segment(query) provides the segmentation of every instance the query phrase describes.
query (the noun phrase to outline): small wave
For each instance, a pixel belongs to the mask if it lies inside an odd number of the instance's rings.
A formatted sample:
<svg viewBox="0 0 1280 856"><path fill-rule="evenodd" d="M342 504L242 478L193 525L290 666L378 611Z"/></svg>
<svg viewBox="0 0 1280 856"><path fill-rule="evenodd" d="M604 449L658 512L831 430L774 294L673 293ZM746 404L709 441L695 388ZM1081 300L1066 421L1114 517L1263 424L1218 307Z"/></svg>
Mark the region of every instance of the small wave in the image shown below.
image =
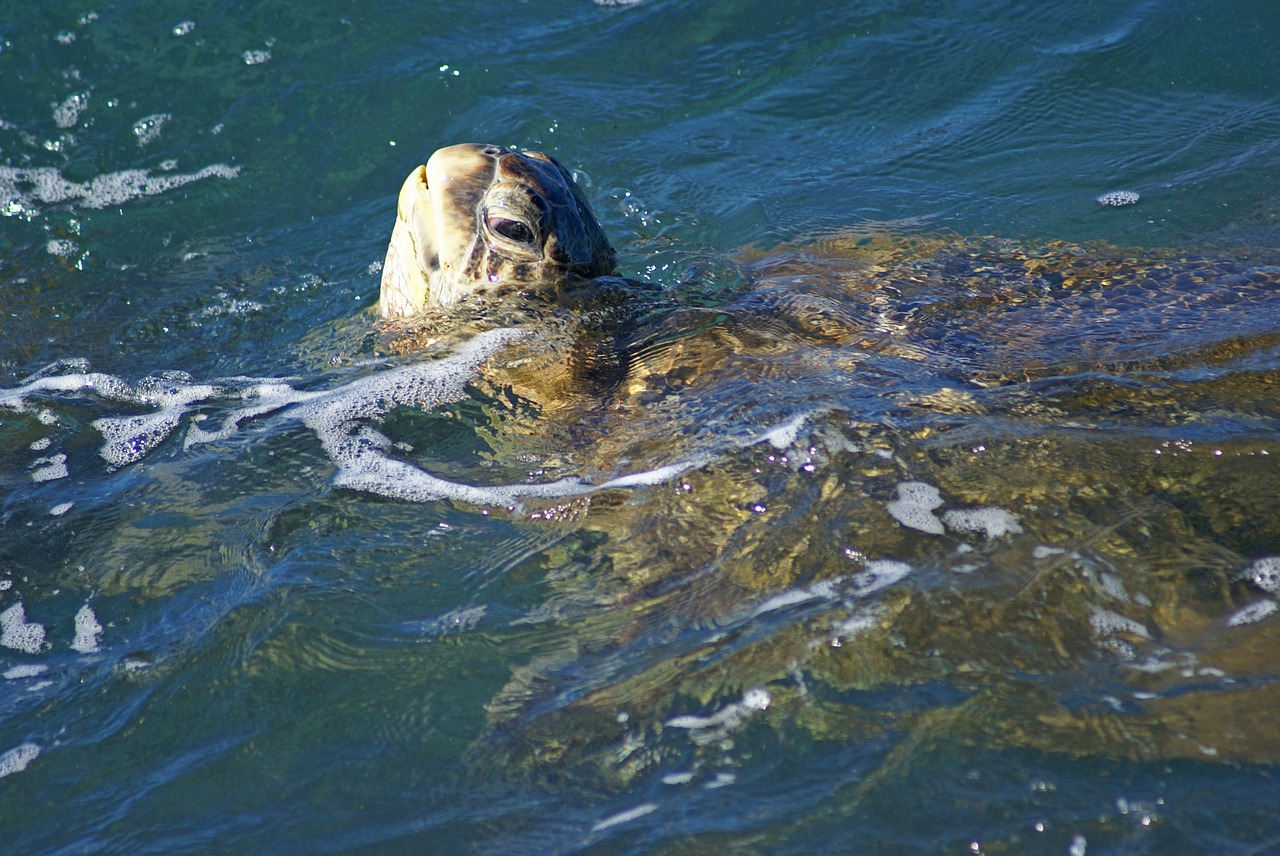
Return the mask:
<svg viewBox="0 0 1280 856"><path fill-rule="evenodd" d="M238 176L239 168L220 163L208 166L191 173L157 174L150 170L130 169L100 175L86 182L80 183L66 179L58 169L51 167L24 167L0 166L0 212L37 211L40 205L74 201L89 209L102 209L123 204L142 197L157 195L193 182L212 177L232 179Z"/></svg>
<svg viewBox="0 0 1280 856"><path fill-rule="evenodd" d="M498 329L479 334L446 357L379 371L324 390L299 390L284 379L237 378L203 384L176 372L131 383L108 374L89 372L81 362L55 366L50 371L73 369L69 374L38 374L19 387L0 391L0 407L25 413L34 402L53 394L80 393L108 401L155 407L154 412L97 418L89 424L104 438L98 454L112 467L121 468L140 461L161 446L185 420L188 426L182 449L187 450L228 439L239 432L244 423L276 413L298 421L313 432L336 469L333 485L409 502L452 500L479 506L517 508L524 500L570 498L610 489L635 488L662 484L703 466L721 452L765 442L780 450L794 443L811 413L793 414L777 425L722 437L719 446L635 472L625 472L595 483L572 477L541 483L474 485L445 479L389 454L395 443L372 425L399 406L431 409L465 399L468 385L485 361L528 332L512 329ZM44 480L68 476L65 454L44 455L33 462L33 478ZM214 424L204 412L187 419L195 405L215 401L238 402Z"/></svg>

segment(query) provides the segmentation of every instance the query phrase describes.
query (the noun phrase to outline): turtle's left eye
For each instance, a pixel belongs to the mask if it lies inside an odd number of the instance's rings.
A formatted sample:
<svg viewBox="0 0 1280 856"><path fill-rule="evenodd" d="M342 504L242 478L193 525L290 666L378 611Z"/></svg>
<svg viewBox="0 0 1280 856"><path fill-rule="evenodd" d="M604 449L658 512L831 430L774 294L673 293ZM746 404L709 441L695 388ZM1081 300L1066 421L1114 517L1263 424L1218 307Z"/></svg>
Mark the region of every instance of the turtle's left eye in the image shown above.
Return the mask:
<svg viewBox="0 0 1280 856"><path fill-rule="evenodd" d="M488 228L496 234L518 243L533 243L535 235L532 229L526 224L518 220L496 215L490 215L487 219Z"/></svg>

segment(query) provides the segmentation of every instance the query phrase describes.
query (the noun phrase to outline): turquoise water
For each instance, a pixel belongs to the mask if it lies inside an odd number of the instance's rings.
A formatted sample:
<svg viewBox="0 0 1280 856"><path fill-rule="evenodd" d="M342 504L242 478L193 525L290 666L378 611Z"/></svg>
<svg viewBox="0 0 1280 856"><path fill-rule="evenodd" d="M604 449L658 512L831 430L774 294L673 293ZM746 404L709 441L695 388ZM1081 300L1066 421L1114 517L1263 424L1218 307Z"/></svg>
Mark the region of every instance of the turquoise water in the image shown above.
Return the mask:
<svg viewBox="0 0 1280 856"><path fill-rule="evenodd" d="M1280 8L1267 3L818 3L551 2L335 4L0 4L0 795L4 852L1059 853L1269 852L1280 848L1277 703L1280 407L1277 180L1280 176ZM723 313L723 337L747 355L698 377L560 422L455 356L387 356L372 310L400 181L436 147L469 140L548 150L574 171L618 250L621 271ZM1090 259L1150 250L1197 271L1192 282L1120 289L1094 303L1000 290L1000 271L1060 240ZM827 299L836 283L873 283L832 310L913 330L891 350L868 338L851 348L750 336L770 315L738 299L753 278ZM912 267L922 285L868 271L866 254L891 244L983 247L960 264ZM425 476L496 489L478 499L453 488L413 492ZM372 476L342 454L365 440L376 468ZM563 477L596 490L528 494ZM995 288L1008 312L983 315L981 295ZM1103 207L1098 195L1137 192L1137 205Z"/></svg>

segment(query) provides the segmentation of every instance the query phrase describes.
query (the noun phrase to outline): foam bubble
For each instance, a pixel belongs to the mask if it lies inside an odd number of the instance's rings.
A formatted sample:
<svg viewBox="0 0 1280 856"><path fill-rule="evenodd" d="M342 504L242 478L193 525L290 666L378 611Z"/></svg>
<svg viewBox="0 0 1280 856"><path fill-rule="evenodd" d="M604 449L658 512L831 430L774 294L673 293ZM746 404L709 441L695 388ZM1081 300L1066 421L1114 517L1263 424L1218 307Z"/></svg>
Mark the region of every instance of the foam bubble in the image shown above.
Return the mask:
<svg viewBox="0 0 1280 856"><path fill-rule="evenodd" d="M843 638L851 637L874 629L881 624L884 614L883 604L872 604L853 611L848 617L832 625L832 630L838 637Z"/></svg>
<svg viewBox="0 0 1280 856"><path fill-rule="evenodd" d="M69 501L55 505L50 510L50 515L55 516L61 516L65 514L74 506L74 502Z"/></svg>
<svg viewBox="0 0 1280 856"><path fill-rule="evenodd" d="M7 751L0 755L0 778L25 770L29 765L40 753L40 748L36 743L27 742Z"/></svg>
<svg viewBox="0 0 1280 856"><path fill-rule="evenodd" d="M903 526L931 534L942 535L945 531L944 524L931 512L943 503L938 488L923 482L904 482L897 485L896 498L885 505L888 513Z"/></svg>
<svg viewBox="0 0 1280 856"><path fill-rule="evenodd" d="M88 106L90 98L89 92L77 92L70 95L54 108L53 117L58 127L62 129L69 129L78 123L80 115Z"/></svg>
<svg viewBox="0 0 1280 856"><path fill-rule="evenodd" d="M270 51L264 50L246 50L242 56L243 60L246 65L255 65L264 63L269 61L272 56Z"/></svg>
<svg viewBox="0 0 1280 856"><path fill-rule="evenodd" d="M73 256L77 253L79 248L73 241L65 239L50 239L46 245L46 251L51 255L62 257L68 257Z"/></svg>
<svg viewBox="0 0 1280 856"><path fill-rule="evenodd" d="M445 480L383 453L392 441L361 422L384 414L395 406L411 404L429 408L465 398L465 385L484 361L510 342L529 334L523 331L503 328L479 334L444 359L402 367L360 379L337 389L316 393L293 393L299 403L292 413L317 435L325 452L338 468L334 483L341 487L366 491L396 499L420 502L450 499L475 505L516 506L521 498L563 498L608 488L661 483L698 465L692 461L621 476L594 486L572 478L541 484L477 486Z"/></svg>
<svg viewBox="0 0 1280 856"><path fill-rule="evenodd" d="M228 317L241 317L263 311L266 307L258 301L224 297L220 302L203 307L200 313L201 317L207 318Z"/></svg>
<svg viewBox="0 0 1280 856"><path fill-rule="evenodd" d="M895 560L883 559L867 561L865 572L855 579L857 596L864 596L879 591L900 581L910 574L913 570L912 566L907 563Z"/></svg>
<svg viewBox="0 0 1280 856"><path fill-rule="evenodd" d="M594 825L592 831L599 831L631 821L655 811L659 806L654 803L644 803L632 808L615 814L605 818Z"/></svg>
<svg viewBox="0 0 1280 856"><path fill-rule="evenodd" d="M42 664L20 664L7 669L3 674L3 678L9 680L23 679L40 675L47 671L48 667Z"/></svg>
<svg viewBox="0 0 1280 856"><path fill-rule="evenodd" d="M109 375L88 372L85 365L58 364L47 371L81 368L77 373L37 375L18 388L0 391L0 406L25 411L29 398L55 392L91 392L103 398L158 407L155 412L97 419L91 423L105 439L99 454L113 466L122 467L142 459L173 433L193 405L213 398L238 398L246 404L224 415L217 427L205 427L203 415L188 425L183 450L232 437L243 421L283 410L283 418L296 419L315 434L335 468L334 485L407 501L424 502L448 499L481 506L518 507L523 499L562 499L604 490L663 484L712 461L713 454L703 454L592 484L572 477L548 483L479 486L445 480L386 453L395 444L369 424L401 405L429 409L467 397L466 386L487 359L529 331L499 328L476 336L447 356L377 372L329 389L313 391L297 390L283 380L236 378L215 385L194 383L184 375L142 380L135 386ZM762 432L742 434L725 439L730 446L743 447L762 442L790 445L807 418L807 413Z"/></svg>
<svg viewBox="0 0 1280 856"><path fill-rule="evenodd" d="M121 467L140 460L167 438L177 426L189 405L208 399L216 394L216 388L205 385L194 385L177 389L161 398L161 409L154 413L120 417L104 417L93 421L91 425L100 432L106 442L98 453L113 466Z"/></svg>
<svg viewBox="0 0 1280 856"><path fill-rule="evenodd" d="M23 603L17 602L0 614L0 645L27 653L38 653L42 648L45 637L45 628L40 624L27 622Z"/></svg>
<svg viewBox="0 0 1280 856"><path fill-rule="evenodd" d="M1253 584L1264 591L1274 593L1280 592L1280 556L1262 557L1254 562L1245 570L1245 577Z"/></svg>
<svg viewBox="0 0 1280 856"><path fill-rule="evenodd" d="M511 505L518 496L561 496L582 488L580 483L568 480L542 485L479 487L443 480L407 463L386 456L382 451L391 445L390 440L360 422L382 415L400 403L431 407L465 398L465 385L487 358L509 343L528 334L517 330L499 329L479 334L444 359L405 366L366 377L338 388L316 393L294 393L299 402L292 413L317 435L325 452L338 468L334 483L343 487L364 490L397 499L428 501L447 498L480 505Z"/></svg>
<svg viewBox="0 0 1280 856"><path fill-rule="evenodd" d="M1090 614L1089 620L1091 625L1099 635L1112 635L1120 633L1124 633L1143 638L1150 638L1150 633L1146 627L1137 621L1108 610L1095 607Z"/></svg>
<svg viewBox="0 0 1280 856"><path fill-rule="evenodd" d="M64 478L69 475L66 463L66 454L60 453L52 456L36 459L32 464L33 469L31 475L33 482L38 483Z"/></svg>
<svg viewBox="0 0 1280 856"><path fill-rule="evenodd" d="M1268 599L1253 603L1232 614L1227 621L1228 626L1239 626L1259 621L1276 612L1278 605L1276 601Z"/></svg>
<svg viewBox="0 0 1280 856"><path fill-rule="evenodd" d="M26 399L43 393L91 391L109 400L130 401L134 399L132 387L123 381L110 375L99 373L77 373L71 374L37 377L18 387L0 391L0 406L22 412L26 410ZM37 417L45 424L55 424L46 420L45 414L53 414L43 408Z"/></svg>
<svg viewBox="0 0 1280 856"><path fill-rule="evenodd" d="M666 726L692 731L695 742L702 743L718 740L731 731L737 728L756 712L766 710L771 702L771 697L767 690L760 688L751 688L746 691L740 701L730 703L720 710L710 716L683 715L672 718L666 722Z"/></svg>
<svg viewBox="0 0 1280 856"><path fill-rule="evenodd" d="M800 430L808 419L808 414L799 414L784 424L765 432L760 439L766 441L779 450L784 450L793 445L796 441Z"/></svg>
<svg viewBox="0 0 1280 856"><path fill-rule="evenodd" d="M708 462L705 458L699 457L667 465L614 478L596 485L593 490L642 486L649 486L666 483L679 476L698 468Z"/></svg>
<svg viewBox="0 0 1280 856"><path fill-rule="evenodd" d="M899 582L913 572L912 566L907 563L890 559L868 560L862 573L851 577L839 577L822 580L804 589L791 589L775 595L761 602L746 615L748 619L770 612L819 599L829 601L843 597L847 601L859 598L864 598Z"/></svg>
<svg viewBox="0 0 1280 856"><path fill-rule="evenodd" d="M92 653L97 651L99 647L99 638L104 629L98 621L94 612L88 604L84 604L77 613L75 617L75 636L70 648L81 653Z"/></svg>
<svg viewBox="0 0 1280 856"><path fill-rule="evenodd" d="M255 418L306 399L309 394L299 392L285 383L272 380L267 380L255 384L241 391L241 398L254 403L237 411L224 419L218 429L206 430L202 425L194 423L189 427L184 443L184 450L206 443L221 441L235 434L243 420Z"/></svg>
<svg viewBox="0 0 1280 856"><path fill-rule="evenodd" d="M1136 192L1124 190L1116 190L1107 192L1095 197L1095 202L1101 205L1111 207L1121 207L1135 204L1140 201L1140 195Z"/></svg>
<svg viewBox="0 0 1280 856"><path fill-rule="evenodd" d="M56 168L0 166L0 209L24 208L35 210L38 203L52 204L77 200L84 208L99 209L117 206L135 199L159 194L195 181L211 177L234 178L239 174L239 167L214 164L189 174L154 175L148 170L133 169L104 174L83 183L68 181Z"/></svg>
<svg viewBox="0 0 1280 856"><path fill-rule="evenodd" d="M984 534L987 539L995 539L1007 534L1019 534L1023 531L1017 517L1006 510L996 507L975 507L977 508L948 510L942 514L942 521L948 527L954 530Z"/></svg>
<svg viewBox="0 0 1280 856"><path fill-rule="evenodd" d="M792 589L770 597L755 607L748 617L754 617L758 615L784 608L793 605L810 601L821 596L812 590Z"/></svg>
<svg viewBox="0 0 1280 856"><path fill-rule="evenodd" d="M184 377L177 376L145 379L134 386L116 377L100 373L74 373L61 375L38 376L19 387L0 391L0 406L24 413L27 399L43 394L62 392L92 392L104 399L159 406L157 412L121 417L104 417L91 422L106 441L99 454L112 465L120 467L139 460L161 443L177 426L189 406L217 395L220 388L205 384L192 384ZM33 480L44 481L67 476L64 454L36 460L40 468L33 473ZM46 421L44 415L49 411L41 410L41 421Z"/></svg>
<svg viewBox="0 0 1280 856"><path fill-rule="evenodd" d="M145 146L159 138L165 123L172 118L170 113L151 114L139 120L131 127L140 147Z"/></svg>
<svg viewBox="0 0 1280 856"><path fill-rule="evenodd" d="M1114 574L1103 571L1098 571L1096 579L1097 585L1101 590L1114 599L1124 602L1130 602L1131 599L1120 578Z"/></svg>

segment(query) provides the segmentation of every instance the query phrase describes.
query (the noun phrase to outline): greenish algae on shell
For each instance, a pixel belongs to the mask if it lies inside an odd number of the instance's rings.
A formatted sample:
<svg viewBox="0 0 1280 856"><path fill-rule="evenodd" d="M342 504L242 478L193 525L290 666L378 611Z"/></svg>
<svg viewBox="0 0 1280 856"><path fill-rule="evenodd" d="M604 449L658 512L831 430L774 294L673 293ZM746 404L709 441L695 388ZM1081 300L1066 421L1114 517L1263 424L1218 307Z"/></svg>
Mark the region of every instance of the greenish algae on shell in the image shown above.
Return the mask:
<svg viewBox="0 0 1280 856"><path fill-rule="evenodd" d="M570 770L619 787L673 759L703 770L732 768L734 730L765 724L780 738L846 744L896 734L875 775L899 775L915 754L948 741L1120 757L1280 763L1280 736L1262 715L1277 699L1266 669L1280 654L1280 636L1271 623L1236 620L1264 596L1243 574L1254 557L1280 550L1280 527L1269 500L1279 475L1264 441L1243 436L1202 446L1171 444L1166 429L1213 422L1212 413L1243 412L1267 425L1280 424L1280 373L1229 371L1237 359L1280 344L1271 316L1280 279L1275 253L1126 252L1112 247L928 237L893 243L856 233L773 253L743 267L743 285L708 307L614 278L584 281L613 271L613 256L580 194L531 183L522 197L573 197L535 232L543 242L563 228L577 236L563 241L598 257L532 268L486 231L486 196L499 181L494 159L546 161L490 147L455 147L437 155L405 185L384 277L382 306L398 350L439 347L477 330L517 323L536 332L490 362L476 386L482 395L522 401L489 436L495 465L539 456L545 478L661 466L675 446L699 465L659 486L531 504L522 514L533 524L563 530L562 546L531 558L555 595L545 620L552 648L535 655L490 704L488 731L475 744L472 759L547 777ZM928 532L902 525L889 508L904 482L936 489L943 523ZM712 428L784 422L788 414L804 417L788 442L725 436ZM1018 524L994 536L953 523L994 507ZM618 647L662 653L650 663L618 667ZM946 688L934 706L918 707L911 690L930 684ZM445 246L459 262L426 257L424 248ZM477 178L464 182L444 164L468 164ZM466 188L452 209L442 200L449 187ZM762 690L769 703L742 706L751 691Z"/></svg>

